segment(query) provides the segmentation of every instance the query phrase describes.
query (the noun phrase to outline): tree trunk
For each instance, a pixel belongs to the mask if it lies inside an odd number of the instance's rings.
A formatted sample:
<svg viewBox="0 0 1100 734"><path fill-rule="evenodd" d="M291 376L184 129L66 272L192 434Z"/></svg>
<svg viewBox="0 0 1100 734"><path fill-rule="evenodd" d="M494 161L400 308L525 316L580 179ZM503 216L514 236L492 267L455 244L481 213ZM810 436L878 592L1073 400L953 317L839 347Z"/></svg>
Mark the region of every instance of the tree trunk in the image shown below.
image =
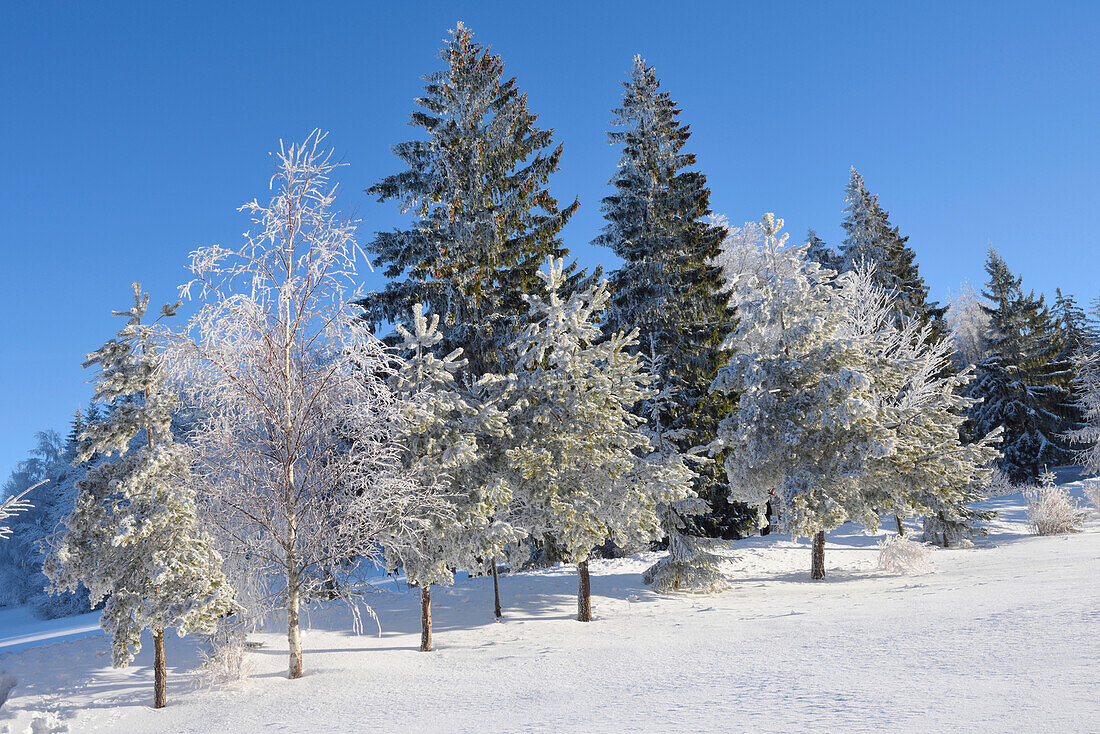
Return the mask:
<svg viewBox="0 0 1100 734"><path fill-rule="evenodd" d="M432 625L431 608L430 585L425 585L421 587L421 607L422 629L420 651L427 652L432 650Z"/></svg>
<svg viewBox="0 0 1100 734"><path fill-rule="evenodd" d="M159 627L153 630L154 646L154 708L162 708L166 706L167 698L167 679L164 642L164 629Z"/></svg>
<svg viewBox="0 0 1100 734"><path fill-rule="evenodd" d="M899 536L905 536L905 531L904 526L901 517L895 514L894 517L896 524L897 531Z"/></svg>
<svg viewBox="0 0 1100 734"><path fill-rule="evenodd" d="M949 544L947 528L947 523L944 512L942 511L938 514L943 528L942 539L942 545L944 548L948 548Z"/></svg>
<svg viewBox="0 0 1100 734"><path fill-rule="evenodd" d="M771 519L772 511L772 505L771 501L767 501L765 508L765 512L767 523L761 530L760 533L762 537L770 534L772 530L772 524Z"/></svg>
<svg viewBox="0 0 1100 734"><path fill-rule="evenodd" d="M500 600L499 585L497 563L495 559L490 562L493 581L494 595L494 604L495 618L498 620L502 619L502 612Z"/></svg>
<svg viewBox="0 0 1100 734"><path fill-rule="evenodd" d="M295 577L288 592L287 607L287 632L289 648L289 662L288 679L299 679L303 673L303 664L299 622L299 590L297 581Z"/></svg>
<svg viewBox="0 0 1100 734"><path fill-rule="evenodd" d="M588 622L592 620L590 579L587 559L578 564L578 621L584 622Z"/></svg>
<svg viewBox="0 0 1100 734"><path fill-rule="evenodd" d="M825 535L824 531L819 531L813 536L812 555L812 563L811 578L815 580L825 579L825 565L824 561L825 553Z"/></svg>

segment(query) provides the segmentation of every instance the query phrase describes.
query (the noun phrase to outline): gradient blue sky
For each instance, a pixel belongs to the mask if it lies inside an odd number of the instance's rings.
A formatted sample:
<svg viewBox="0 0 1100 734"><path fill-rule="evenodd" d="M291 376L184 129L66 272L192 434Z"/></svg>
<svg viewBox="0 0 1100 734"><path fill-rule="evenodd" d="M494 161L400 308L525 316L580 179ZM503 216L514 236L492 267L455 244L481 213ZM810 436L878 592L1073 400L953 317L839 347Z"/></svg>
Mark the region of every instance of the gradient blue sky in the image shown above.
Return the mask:
<svg viewBox="0 0 1100 734"><path fill-rule="evenodd" d="M199 244L236 243L247 222L236 206L266 192L272 151L280 137L297 140L319 126L350 166L342 170L342 208L363 218L361 240L402 220L395 206L375 204L360 190L399 167L388 146L412 134L406 123L423 74L440 67L435 55L447 30L461 19L505 58L541 121L566 145L561 170L551 186L562 201L579 195L582 206L564 234L581 263L615 265L610 254L587 245L601 227L599 204L618 157L604 136L633 54L641 53L655 66L695 132L690 144L712 187L714 209L738 223L774 210L797 239L812 225L831 244L838 242L848 166L856 165L911 242L935 296L943 297L965 279L980 284L987 240L991 240L1029 287L1051 294L1057 285L1087 301L1100 293L1096 239L1100 226L1100 43L1100 3L602 3L589 1L544 3L211 3L5 2L0 5L0 166L0 273L0 473L24 455L37 428L65 430L70 414L91 394L79 362L118 328L108 311L128 305L130 281L141 280L156 303L173 299L188 252Z"/></svg>

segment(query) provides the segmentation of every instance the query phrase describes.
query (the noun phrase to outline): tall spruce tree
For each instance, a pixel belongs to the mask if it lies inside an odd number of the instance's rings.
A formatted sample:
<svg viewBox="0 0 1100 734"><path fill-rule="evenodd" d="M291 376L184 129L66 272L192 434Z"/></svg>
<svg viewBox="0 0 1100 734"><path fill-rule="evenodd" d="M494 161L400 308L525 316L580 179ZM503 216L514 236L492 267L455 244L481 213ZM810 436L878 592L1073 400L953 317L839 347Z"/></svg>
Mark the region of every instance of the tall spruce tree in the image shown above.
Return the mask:
<svg viewBox="0 0 1100 734"><path fill-rule="evenodd" d="M408 167L366 190L380 201L396 200L416 218L407 228L381 233L366 247L374 256L374 262L390 280L385 289L362 300L366 319L375 325L404 317L417 302L441 317L445 339L440 353L462 347L474 377L496 370L504 348L523 327L526 311L521 295L539 289L537 271L544 259L568 254L558 235L578 206L577 200L562 209L547 187L550 177L559 167L563 146L553 143L552 130L540 128L514 78L505 79L502 59L474 41L471 30L459 23L440 53L446 68L425 76L425 90L410 123L423 132L426 138L396 144L392 150Z"/></svg>
<svg viewBox="0 0 1100 734"><path fill-rule="evenodd" d="M971 408L967 432L972 436L984 436L1000 425L1004 430L1001 467L1013 480L1036 479L1044 465L1054 466L1069 460L1072 454L1060 442L1066 423L1061 408L1068 399L1067 381L1070 375L1058 358L1062 349L1057 328L1043 297L1023 292L1021 276L1014 276L1001 256L990 246L986 266L989 277L983 296L993 305L982 305L990 320L989 355L978 365L978 376L971 389L971 396L982 400Z"/></svg>
<svg viewBox="0 0 1100 734"><path fill-rule="evenodd" d="M659 379L674 390L678 406L665 417L681 451L712 442L721 416L729 410L734 397L708 392L718 367L720 346L731 325L725 297L720 294L721 274L714 262L727 229L708 218L710 193L704 174L693 169L696 155L684 151L691 129L679 120L680 110L667 92L663 91L654 68L636 55L629 79L624 82L622 105L615 109L608 141L623 150L612 184L615 192L602 200L606 224L594 244L609 248L625 262L610 278L612 296L607 318L611 331L639 329L641 345L663 357ZM703 525L709 532L734 536L749 530L751 515L743 507L726 503L725 479L718 463L700 466L695 490L717 507Z"/></svg>
<svg viewBox="0 0 1100 734"><path fill-rule="evenodd" d="M874 266L877 284L889 292L894 293L894 303L899 324L906 319L916 319L922 324L930 323L934 328L928 333L931 340L939 340L946 332L943 321L946 309L928 299L929 289L920 275L913 250L907 245L908 237L900 235L899 228L890 224L889 213L878 203L878 196L867 191L862 177L855 168L851 168L849 182L846 188L845 218L842 225L847 234L833 263L823 262L822 264L842 272L854 270L862 261Z"/></svg>

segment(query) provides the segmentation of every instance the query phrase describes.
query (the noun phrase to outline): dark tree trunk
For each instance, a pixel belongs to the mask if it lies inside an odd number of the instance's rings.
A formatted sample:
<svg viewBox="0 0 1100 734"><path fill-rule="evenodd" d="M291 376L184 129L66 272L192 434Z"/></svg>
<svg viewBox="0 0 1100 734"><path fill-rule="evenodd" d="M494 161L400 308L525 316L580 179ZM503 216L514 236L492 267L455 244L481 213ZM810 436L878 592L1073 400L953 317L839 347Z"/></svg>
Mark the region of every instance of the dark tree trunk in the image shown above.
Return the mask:
<svg viewBox="0 0 1100 734"><path fill-rule="evenodd" d="M761 530L761 536L766 536L770 534L772 530L771 515L772 517L772 505L771 501L767 501L765 508L765 512L767 523Z"/></svg>
<svg viewBox="0 0 1100 734"><path fill-rule="evenodd" d="M901 517L895 514L894 517L896 524L897 531L899 536L904 536L905 534L904 526Z"/></svg>
<svg viewBox="0 0 1100 734"><path fill-rule="evenodd" d="M584 622L588 622L592 620L590 579L589 575L588 563L587 559L578 564L578 621Z"/></svg>
<svg viewBox="0 0 1100 734"><path fill-rule="evenodd" d="M819 531L813 536L811 578L815 580L825 579L825 565L824 561L825 553L825 535L824 531Z"/></svg>
<svg viewBox="0 0 1100 734"><path fill-rule="evenodd" d="M942 545L945 549L949 547L949 541L947 527L947 523L944 512L942 511L938 514L943 528L942 539Z"/></svg>
<svg viewBox="0 0 1100 734"><path fill-rule="evenodd" d="M422 630L420 651L432 651L432 624L431 609L430 586L426 585L421 587Z"/></svg>
<svg viewBox="0 0 1100 734"><path fill-rule="evenodd" d="M502 619L502 612L500 600L498 571L495 559L490 562L493 581L494 597L494 606L495 618L498 620Z"/></svg>
<svg viewBox="0 0 1100 734"><path fill-rule="evenodd" d="M162 708L166 706L167 698L167 680L164 641L164 632L162 628L157 628L153 630L154 646L154 708Z"/></svg>

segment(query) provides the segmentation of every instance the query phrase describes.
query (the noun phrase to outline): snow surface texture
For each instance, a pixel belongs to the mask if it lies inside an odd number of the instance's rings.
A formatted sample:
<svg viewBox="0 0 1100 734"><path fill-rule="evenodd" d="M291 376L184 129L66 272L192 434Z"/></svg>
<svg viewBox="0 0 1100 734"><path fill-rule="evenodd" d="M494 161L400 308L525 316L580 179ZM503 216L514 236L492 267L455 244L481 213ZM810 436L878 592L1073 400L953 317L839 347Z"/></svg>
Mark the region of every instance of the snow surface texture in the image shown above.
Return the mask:
<svg viewBox="0 0 1100 734"><path fill-rule="evenodd" d="M383 636L353 636L343 604L309 608L305 638L305 678L293 682L285 678L286 638L279 621L250 638L265 645L248 651L253 677L225 688L206 689L192 671L200 662L198 641L168 636L169 707L152 710L151 644L128 669L111 669L109 640L99 634L25 648L31 622L17 624L15 653L0 639L0 667L20 681L0 717L0 728L23 733L36 720L41 731L163 732L532 731L1095 731L1100 720L1100 636L1100 513L1091 511L1082 533L1039 538L1028 529L1024 498L1016 494L987 501L1001 515L971 550L930 549L935 572L903 577L877 571L879 536L866 536L850 523L828 535L826 581L809 582L810 544L775 535L738 542L729 566L734 588L716 597L658 596L642 584L641 575L662 553L591 563L595 622L576 623L576 569L566 566L502 576L505 622L493 624L491 580L481 577L434 590L437 651L419 653L418 590L388 583L373 600L383 625ZM1081 482L1066 487L1080 498Z"/></svg>

